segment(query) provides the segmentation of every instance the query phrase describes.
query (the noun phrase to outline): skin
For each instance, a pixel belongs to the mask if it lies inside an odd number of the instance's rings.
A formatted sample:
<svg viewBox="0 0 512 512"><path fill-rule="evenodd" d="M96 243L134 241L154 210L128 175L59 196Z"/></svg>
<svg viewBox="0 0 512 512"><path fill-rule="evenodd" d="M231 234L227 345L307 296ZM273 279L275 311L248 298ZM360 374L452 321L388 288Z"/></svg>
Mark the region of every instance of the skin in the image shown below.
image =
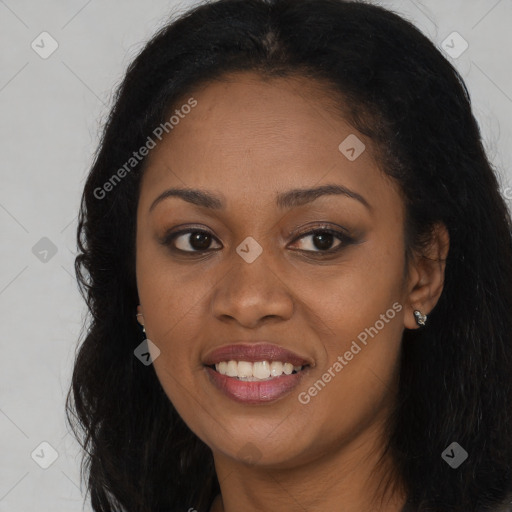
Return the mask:
<svg viewBox="0 0 512 512"><path fill-rule="evenodd" d="M332 106L333 93L304 78L263 78L251 72L232 74L193 91L197 106L150 152L142 181L137 214L136 271L140 302L138 319L162 353L152 363L164 390L188 426L212 449L221 491L212 508L212 512L326 510L399 512L406 499L398 477L386 495L377 486L384 476L393 476L393 462L387 458L377 466L385 442L384 425L392 407L397 387L398 365L403 329L417 329L413 309L429 314L443 290L444 260L449 246L446 228L438 225L424 259L417 253L406 265L404 238L404 203L399 188L382 171L371 150L371 142L348 124ZM297 390L274 402L255 405L239 404L218 391L210 382L201 361L214 348L239 340L268 340L310 359L313 366ZM298 394L309 389L365 329L375 324L396 301L403 307L308 404L299 403ZM371 207L345 195L323 195L312 202L284 210L276 206L275 194L298 188L309 188L327 184L339 184L363 196ZM216 210L192 204L177 197L166 198L149 211L151 204L166 188L187 187L208 190L225 200L225 209ZM189 232L174 240L175 246L192 252L178 254L159 242L168 230L176 227L207 230L213 237L204 254L196 256ZM332 248L342 245L342 251L328 256L310 232L324 223L334 229L345 228L356 240L349 244L332 237ZM352 133L365 143L367 149L352 162L337 149L340 143ZM248 235L256 240L264 252L250 265L235 250ZM242 459L252 449L253 462Z"/></svg>

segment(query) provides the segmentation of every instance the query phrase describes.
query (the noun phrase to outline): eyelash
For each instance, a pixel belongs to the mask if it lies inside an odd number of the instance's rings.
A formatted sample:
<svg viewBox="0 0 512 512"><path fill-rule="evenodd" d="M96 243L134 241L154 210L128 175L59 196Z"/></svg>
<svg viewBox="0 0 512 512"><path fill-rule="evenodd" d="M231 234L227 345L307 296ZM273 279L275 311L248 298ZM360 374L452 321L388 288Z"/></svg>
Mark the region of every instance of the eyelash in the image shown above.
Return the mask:
<svg viewBox="0 0 512 512"><path fill-rule="evenodd" d="M320 234L328 234L333 236L341 242L338 246L333 249L321 250L312 250L294 249L304 253L323 255L331 255L340 251L355 241L354 239L343 232L325 226L321 226L311 230L300 234L292 241L295 242L305 237ZM213 251L210 248L203 251L197 250L186 251L175 247L173 245L174 240L180 236L186 234L198 233L210 236L211 238L220 243L210 232L197 228L189 228L165 235L161 242L164 246L171 246L171 250L184 254L191 254L200 255ZM214 249L214 251L219 249Z"/></svg>

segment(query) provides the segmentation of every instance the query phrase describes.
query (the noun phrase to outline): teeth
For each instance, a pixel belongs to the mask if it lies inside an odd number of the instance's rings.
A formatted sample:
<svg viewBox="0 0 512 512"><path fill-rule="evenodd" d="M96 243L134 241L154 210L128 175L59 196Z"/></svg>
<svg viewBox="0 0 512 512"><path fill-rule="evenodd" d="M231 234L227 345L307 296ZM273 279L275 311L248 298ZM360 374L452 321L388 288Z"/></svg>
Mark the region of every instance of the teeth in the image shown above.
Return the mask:
<svg viewBox="0 0 512 512"><path fill-rule="evenodd" d="M270 366L268 362L267 361L263 361L261 362L257 362L253 363L252 368L252 375L257 378L260 379L265 379L270 377ZM239 365L241 364L239 361Z"/></svg>
<svg viewBox="0 0 512 512"><path fill-rule="evenodd" d="M252 377L253 375L253 364L249 362L241 361L239 362L238 363L238 376L241 377Z"/></svg>
<svg viewBox="0 0 512 512"><path fill-rule="evenodd" d="M273 377L280 376L283 372L283 364L280 362L274 361L270 363L270 373Z"/></svg>
<svg viewBox="0 0 512 512"><path fill-rule="evenodd" d="M229 360L231 361L225 361L215 364L215 368L220 374L232 377L236 377L240 380L250 381L267 380L283 375L281 374L290 375L294 371L298 372L302 370L303 366L294 366L290 363L284 363L277 361L268 362L268 361L253 362Z"/></svg>
<svg viewBox="0 0 512 512"><path fill-rule="evenodd" d="M232 361L220 363L221 365L225 365L225 375L232 377L237 377L238 375L238 364L237 362L232 360Z"/></svg>

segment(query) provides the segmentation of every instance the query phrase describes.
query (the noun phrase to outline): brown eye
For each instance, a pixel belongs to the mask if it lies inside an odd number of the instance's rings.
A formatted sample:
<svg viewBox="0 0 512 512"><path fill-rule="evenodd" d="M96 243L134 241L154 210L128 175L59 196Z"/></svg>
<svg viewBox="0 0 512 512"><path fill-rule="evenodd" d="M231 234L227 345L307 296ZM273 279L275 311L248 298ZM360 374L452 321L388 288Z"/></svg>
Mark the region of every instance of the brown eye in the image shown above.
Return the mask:
<svg viewBox="0 0 512 512"><path fill-rule="evenodd" d="M212 243L215 239L211 234L205 231L197 230L186 230L175 233L172 233L166 237L163 243L166 245L172 245L174 249L184 252L203 252L209 250Z"/></svg>
<svg viewBox="0 0 512 512"><path fill-rule="evenodd" d="M343 232L330 229L316 229L300 236L295 240L302 240L310 238L310 242L304 243L305 247L299 248L300 251L323 253L335 252L352 242L352 239ZM336 245L336 239L338 242Z"/></svg>

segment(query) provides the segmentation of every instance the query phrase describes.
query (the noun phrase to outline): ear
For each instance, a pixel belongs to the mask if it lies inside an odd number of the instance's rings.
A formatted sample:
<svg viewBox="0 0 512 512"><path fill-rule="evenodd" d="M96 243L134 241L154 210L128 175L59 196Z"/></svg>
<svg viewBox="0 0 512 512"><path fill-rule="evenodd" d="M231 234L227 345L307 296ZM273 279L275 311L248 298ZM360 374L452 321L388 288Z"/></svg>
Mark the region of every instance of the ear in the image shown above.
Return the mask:
<svg viewBox="0 0 512 512"><path fill-rule="evenodd" d="M407 285L408 294L404 319L404 326L409 329L415 329L419 327L416 322L413 311L417 309L423 314L428 315L436 305L443 290L447 255L449 250L449 233L444 223L437 223L433 228L429 244L419 252L415 252L409 263Z"/></svg>
<svg viewBox="0 0 512 512"><path fill-rule="evenodd" d="M142 313L142 309L140 305L138 305L137 308L137 321L138 321L140 325L144 326L144 319Z"/></svg>

